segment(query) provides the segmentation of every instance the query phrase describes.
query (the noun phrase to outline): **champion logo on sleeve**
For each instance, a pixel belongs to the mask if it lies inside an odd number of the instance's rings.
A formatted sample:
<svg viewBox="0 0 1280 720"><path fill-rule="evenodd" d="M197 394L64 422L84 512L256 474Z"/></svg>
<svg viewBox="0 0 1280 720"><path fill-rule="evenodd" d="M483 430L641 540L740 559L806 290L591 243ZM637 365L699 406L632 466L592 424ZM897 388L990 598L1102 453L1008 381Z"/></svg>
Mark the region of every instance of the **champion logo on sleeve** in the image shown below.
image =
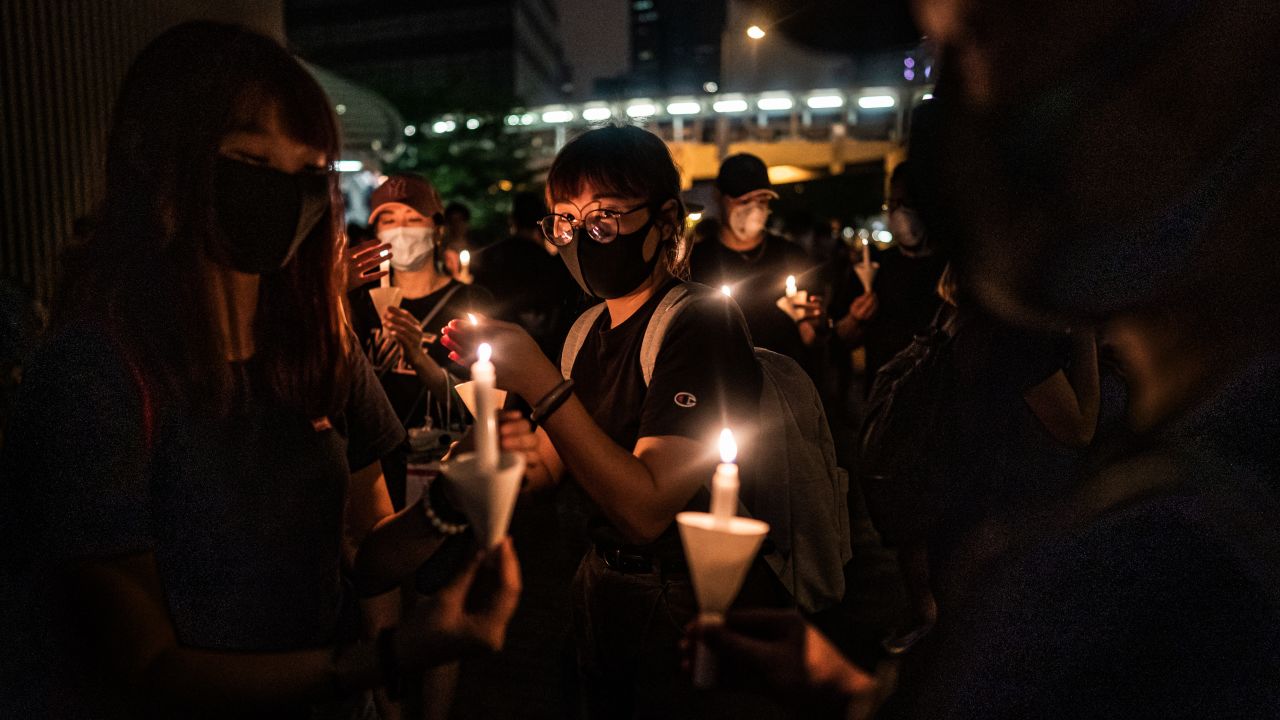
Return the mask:
<svg viewBox="0 0 1280 720"><path fill-rule="evenodd" d="M674 397L674 403L679 406L685 408L692 408L696 406L697 402L697 398L692 393L686 392L679 392Z"/></svg>

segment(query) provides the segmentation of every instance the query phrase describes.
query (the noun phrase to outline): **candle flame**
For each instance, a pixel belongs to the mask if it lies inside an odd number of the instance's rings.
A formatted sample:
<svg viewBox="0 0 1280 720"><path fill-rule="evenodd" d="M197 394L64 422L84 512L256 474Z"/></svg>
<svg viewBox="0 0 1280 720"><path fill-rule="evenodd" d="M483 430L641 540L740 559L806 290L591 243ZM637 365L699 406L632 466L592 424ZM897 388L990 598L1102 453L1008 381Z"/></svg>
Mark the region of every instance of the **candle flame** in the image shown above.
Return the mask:
<svg viewBox="0 0 1280 720"><path fill-rule="evenodd" d="M474 326L478 325L478 321L476 316L471 313L467 313L467 316L471 324Z"/></svg>
<svg viewBox="0 0 1280 720"><path fill-rule="evenodd" d="M723 463L734 463L738 450L735 439L731 430L725 427L720 434L719 445L720 456Z"/></svg>
<svg viewBox="0 0 1280 720"><path fill-rule="evenodd" d="M459 254L459 260L462 266L468 266L471 260L471 255L469 250L462 250Z"/></svg>
<svg viewBox="0 0 1280 720"><path fill-rule="evenodd" d="M481 363L489 363L493 352L490 344L486 343L481 343L477 349L477 360Z"/></svg>
<svg viewBox="0 0 1280 720"><path fill-rule="evenodd" d="M729 297L731 296L731 289L729 285L722 285L721 292L724 296Z"/></svg>
<svg viewBox="0 0 1280 720"><path fill-rule="evenodd" d="M786 279L787 294L794 294L796 291L796 279L794 275L789 275Z"/></svg>
<svg viewBox="0 0 1280 720"><path fill-rule="evenodd" d="M869 244L869 239L866 237L861 238L861 240L862 246L868 246Z"/></svg>
<svg viewBox="0 0 1280 720"><path fill-rule="evenodd" d="M380 257L387 257L391 255L390 250L383 249L380 253Z"/></svg>

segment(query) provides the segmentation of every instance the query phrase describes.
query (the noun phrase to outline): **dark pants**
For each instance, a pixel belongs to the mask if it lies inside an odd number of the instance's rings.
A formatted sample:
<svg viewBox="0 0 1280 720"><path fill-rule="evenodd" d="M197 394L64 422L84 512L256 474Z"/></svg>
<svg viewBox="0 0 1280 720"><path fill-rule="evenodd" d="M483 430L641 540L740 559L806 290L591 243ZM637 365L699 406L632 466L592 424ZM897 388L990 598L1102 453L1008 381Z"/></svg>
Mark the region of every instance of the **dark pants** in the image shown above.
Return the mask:
<svg viewBox="0 0 1280 720"><path fill-rule="evenodd" d="M687 572L625 573L609 568L594 551L587 552L580 564L573 583L574 621L583 698L588 719L750 717L755 718L786 717L779 708L765 698L724 691L695 691L682 671L678 644L686 624L696 616L696 602ZM786 593L761 560L757 559L734 607L776 607L786 605Z"/></svg>

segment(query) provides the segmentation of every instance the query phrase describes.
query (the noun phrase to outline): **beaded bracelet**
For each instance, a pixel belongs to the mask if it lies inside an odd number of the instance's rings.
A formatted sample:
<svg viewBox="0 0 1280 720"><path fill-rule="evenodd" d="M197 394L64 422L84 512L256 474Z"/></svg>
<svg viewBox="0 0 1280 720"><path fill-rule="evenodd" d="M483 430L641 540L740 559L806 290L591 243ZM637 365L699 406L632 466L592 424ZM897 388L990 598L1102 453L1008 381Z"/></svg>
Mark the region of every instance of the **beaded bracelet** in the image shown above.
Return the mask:
<svg viewBox="0 0 1280 720"><path fill-rule="evenodd" d="M427 492L423 493L422 502L423 508L429 522L436 531L443 535L449 536L461 534L468 529L468 524L464 522L450 522L443 519L432 506L431 495L435 492L438 485L438 480L432 482Z"/></svg>

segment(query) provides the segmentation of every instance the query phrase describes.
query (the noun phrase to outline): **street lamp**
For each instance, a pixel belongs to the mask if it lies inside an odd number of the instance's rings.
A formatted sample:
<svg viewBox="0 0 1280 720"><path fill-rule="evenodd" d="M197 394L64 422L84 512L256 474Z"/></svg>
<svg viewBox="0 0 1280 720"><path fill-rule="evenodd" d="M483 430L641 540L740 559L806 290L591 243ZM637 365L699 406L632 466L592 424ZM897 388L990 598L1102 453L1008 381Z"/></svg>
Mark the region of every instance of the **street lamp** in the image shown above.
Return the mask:
<svg viewBox="0 0 1280 720"><path fill-rule="evenodd" d="M762 28L757 25L751 25L746 31L746 35L753 40L758 40L765 37L766 33Z"/></svg>

